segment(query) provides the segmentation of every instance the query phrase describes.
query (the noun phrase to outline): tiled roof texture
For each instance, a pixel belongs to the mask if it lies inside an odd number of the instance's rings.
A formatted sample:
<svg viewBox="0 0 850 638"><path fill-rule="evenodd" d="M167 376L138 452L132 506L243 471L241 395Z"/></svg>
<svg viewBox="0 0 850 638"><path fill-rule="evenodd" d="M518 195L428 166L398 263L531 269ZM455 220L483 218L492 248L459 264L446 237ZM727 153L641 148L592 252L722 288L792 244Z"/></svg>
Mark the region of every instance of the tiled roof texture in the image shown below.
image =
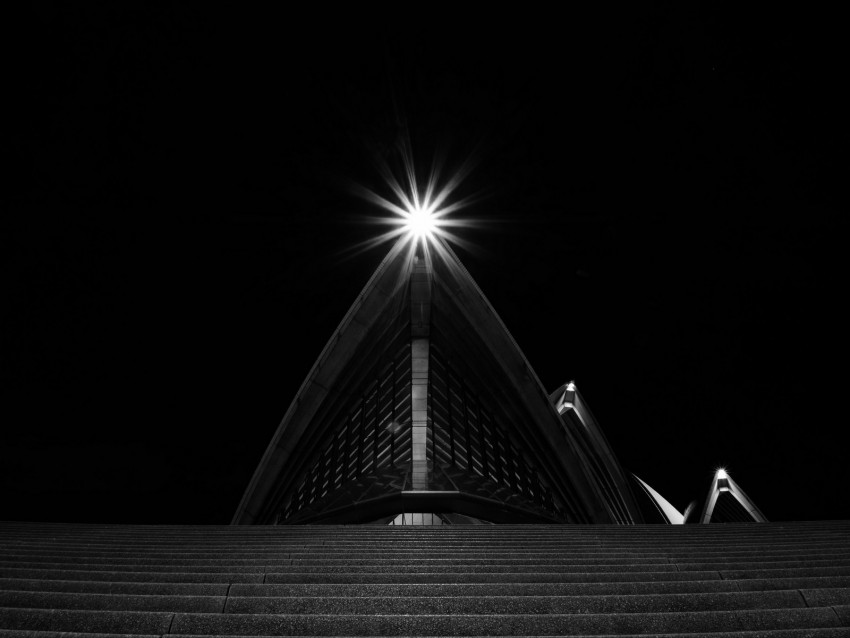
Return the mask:
<svg viewBox="0 0 850 638"><path fill-rule="evenodd" d="M761 637L850 636L850 521L668 526L484 525L417 527L369 526L151 526L0 523L0 638L15 636L42 638L73 634L232 636L293 635L465 635L673 635Z"/></svg>

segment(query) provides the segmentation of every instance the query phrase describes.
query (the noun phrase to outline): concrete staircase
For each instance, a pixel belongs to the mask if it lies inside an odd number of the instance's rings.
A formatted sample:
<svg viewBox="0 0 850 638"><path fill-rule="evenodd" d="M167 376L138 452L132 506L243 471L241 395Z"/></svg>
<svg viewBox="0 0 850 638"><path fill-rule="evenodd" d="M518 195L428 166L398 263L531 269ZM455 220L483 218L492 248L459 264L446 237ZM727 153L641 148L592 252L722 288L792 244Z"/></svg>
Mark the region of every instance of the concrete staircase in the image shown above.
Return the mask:
<svg viewBox="0 0 850 638"><path fill-rule="evenodd" d="M67 638L72 634L175 635L191 636L332 635L340 636L409 635L644 635L828 637L850 637L850 521L670 526L475 526L389 527L367 526L257 527L76 525L31 523L0 523L0 637Z"/></svg>

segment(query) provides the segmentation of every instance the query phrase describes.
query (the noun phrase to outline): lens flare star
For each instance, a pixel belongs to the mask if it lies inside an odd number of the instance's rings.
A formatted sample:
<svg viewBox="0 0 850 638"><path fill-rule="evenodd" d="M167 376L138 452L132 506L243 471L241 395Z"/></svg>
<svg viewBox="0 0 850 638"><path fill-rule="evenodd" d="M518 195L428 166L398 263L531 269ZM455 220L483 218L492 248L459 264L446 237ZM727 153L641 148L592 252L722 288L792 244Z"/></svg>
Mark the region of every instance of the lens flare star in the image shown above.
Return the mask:
<svg viewBox="0 0 850 638"><path fill-rule="evenodd" d="M454 227L463 227L472 225L470 220L454 219L448 216L473 203L470 197L450 201L451 196L471 170L469 162L464 163L460 170L441 182L441 163L435 161L422 190L417 179L411 152L405 147L402 154L404 174L404 183L398 179L388 165L383 164L379 167L381 176L394 196L390 199L362 186L355 186L355 193L392 215L384 217L372 218L368 221L382 225L390 225L391 229L357 247L366 250L391 240L409 242L412 249L420 245L426 252L432 248L440 250L443 240L463 246L469 244L448 229Z"/></svg>
<svg viewBox="0 0 850 638"><path fill-rule="evenodd" d="M407 212L407 217L405 225L414 238L419 239L419 238L430 239L439 225L437 218L433 214L433 210L427 205L416 205Z"/></svg>

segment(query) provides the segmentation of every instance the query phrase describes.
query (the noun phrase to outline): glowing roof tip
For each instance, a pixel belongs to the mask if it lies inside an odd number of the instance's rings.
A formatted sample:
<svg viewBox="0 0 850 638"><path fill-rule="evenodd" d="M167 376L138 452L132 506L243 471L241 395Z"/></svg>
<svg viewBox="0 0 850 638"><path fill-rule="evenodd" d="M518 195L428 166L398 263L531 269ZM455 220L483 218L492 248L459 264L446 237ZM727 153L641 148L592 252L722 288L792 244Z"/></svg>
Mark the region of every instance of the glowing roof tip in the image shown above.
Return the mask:
<svg viewBox="0 0 850 638"><path fill-rule="evenodd" d="M721 479L729 478L728 477L726 470L723 468L718 468L716 471L716 478Z"/></svg>
<svg viewBox="0 0 850 638"><path fill-rule="evenodd" d="M432 206L416 204L408 208L407 213L406 226L410 233L416 238L430 238L438 227L438 223Z"/></svg>
<svg viewBox="0 0 850 638"><path fill-rule="evenodd" d="M441 168L439 163L434 165L426 182L420 184L417 179L409 149L403 150L404 178L400 180L387 163L380 166L381 173L391 193L391 197L386 197L371 189L354 184L356 194L392 214L389 218L371 218L371 222L389 225L393 228L361 244L363 251L394 239L401 243L429 245L439 248L445 242L462 244L463 240L455 235L449 228L475 225L469 221L449 217L456 212L470 205L474 200L473 196L452 200L452 195L471 168L468 161L458 171L441 182L440 178Z"/></svg>

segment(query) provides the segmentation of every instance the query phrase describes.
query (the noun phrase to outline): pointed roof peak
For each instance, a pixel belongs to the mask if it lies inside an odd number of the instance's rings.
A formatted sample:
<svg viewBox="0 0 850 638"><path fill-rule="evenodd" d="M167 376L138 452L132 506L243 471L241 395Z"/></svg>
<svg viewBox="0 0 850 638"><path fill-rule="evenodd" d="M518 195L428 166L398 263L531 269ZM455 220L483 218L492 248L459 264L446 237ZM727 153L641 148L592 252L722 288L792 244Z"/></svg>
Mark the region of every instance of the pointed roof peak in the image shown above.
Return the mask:
<svg viewBox="0 0 850 638"><path fill-rule="evenodd" d="M233 523L355 521L387 516L403 506L404 499L415 498L419 512L438 506L477 517L487 514L504 521L545 520L552 522L635 522L640 520L618 462L572 383L563 387L577 398L569 414L559 412L511 334L456 255L441 237L416 240L399 239L391 248L331 338L287 411L242 499ZM482 497L502 504L482 509ZM354 505L366 499L368 509Z"/></svg>
<svg viewBox="0 0 850 638"><path fill-rule="evenodd" d="M710 523L719 518L719 522L767 522L766 518L752 500L729 475L725 468L718 468L715 473L710 486L701 518L701 523Z"/></svg>

